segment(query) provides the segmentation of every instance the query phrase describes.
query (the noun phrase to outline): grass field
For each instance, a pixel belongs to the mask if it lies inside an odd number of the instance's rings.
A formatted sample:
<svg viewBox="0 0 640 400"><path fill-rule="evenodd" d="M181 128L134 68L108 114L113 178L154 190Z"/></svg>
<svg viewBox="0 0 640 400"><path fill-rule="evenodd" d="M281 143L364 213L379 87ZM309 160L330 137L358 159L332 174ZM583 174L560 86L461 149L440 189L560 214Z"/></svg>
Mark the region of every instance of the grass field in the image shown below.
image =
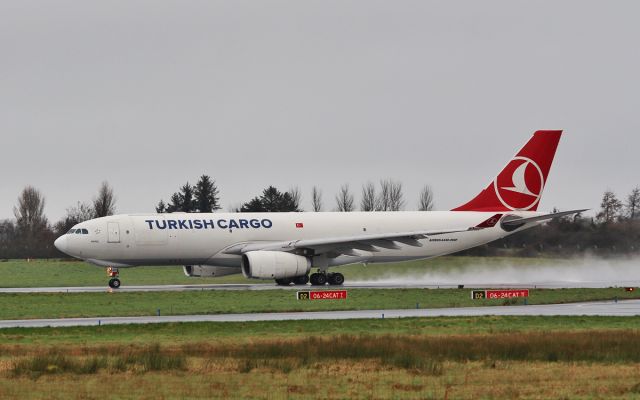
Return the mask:
<svg viewBox="0 0 640 400"><path fill-rule="evenodd" d="M640 399L640 387L637 366L630 364L606 364L583 362L496 361L442 362L442 374L435 376L409 370L388 367L377 361L340 361L319 362L308 368L295 368L287 372L267 366L261 366L248 372L238 368L238 361L233 359L217 360L187 358L188 369L178 371L116 372L100 369L96 373L81 375L67 373L45 375L35 380L25 376L14 377L8 369L0 380L0 396L4 399L205 399L413 399Z"/></svg>
<svg viewBox="0 0 640 400"><path fill-rule="evenodd" d="M30 262L23 260L7 260L0 263L0 287L42 287L65 286L106 286L107 280L104 268L78 261L54 260L34 260ZM374 279L392 274L396 276L405 276L423 272L427 270L456 270L463 271L468 267L481 265L488 268L508 265L513 266L557 265L559 267L570 264L569 260L529 258L482 257L441 257L436 259L390 264L355 265L333 268L332 271L342 272L348 280ZM260 281L246 279L241 275L232 275L219 278L195 278L184 276L181 267L139 267L120 270L123 285L175 284L240 283L259 283Z"/></svg>
<svg viewBox="0 0 640 400"><path fill-rule="evenodd" d="M181 323L59 328L17 328L0 330L0 399L184 399L193 398L326 399L462 399L527 398L592 399L601 398L640 399L640 317L500 317L496 316L325 321L294 321L215 323ZM0 294L0 319L129 315L182 314L396 308L426 308L479 305L521 306L522 301L471 301L469 289L350 289L347 301L296 301L294 291L273 290L261 291L128 292L32 294ZM80 262L57 261L0 261L1 287L65 286L101 286L107 281L103 270ZM392 270L394 275L409 276L426 268L464 269L471 265L496 266L565 265L561 260L450 257L404 264L340 268L349 279L377 279ZM179 268L147 267L122 270L124 284L181 284L247 282L240 276L206 279L185 277ZM640 293L610 287L606 289L582 289L532 290L527 303L534 304L640 297Z"/></svg>
<svg viewBox="0 0 640 400"><path fill-rule="evenodd" d="M40 398L55 399L116 398L171 399L194 398L249 398L272 399L305 398L421 398L429 399L558 398L612 398L629 399L640 398L640 332L637 328L640 318L600 317L478 317L428 319L164 324L156 326L116 326L61 328L13 329L0 331L0 398Z"/></svg>
<svg viewBox="0 0 640 400"><path fill-rule="evenodd" d="M609 330L615 333L630 330L638 330L640 326L640 316L634 317L547 317L539 316L531 317L494 316L490 317L452 317L384 319L331 320L244 322L203 323L173 323L146 325L105 325L98 327L34 328L16 328L0 329L0 357L5 349L15 346L28 348L32 345L59 347L82 344L89 346L117 343L146 344L153 342L164 345L215 340L221 343L246 343L260 338L279 339L297 339L310 336L329 337L343 335L460 335L476 334L481 335L505 334L518 335L529 332L587 332L593 330Z"/></svg>
<svg viewBox="0 0 640 400"><path fill-rule="evenodd" d="M347 300L300 301L296 299L296 292L291 290L226 291L144 292L64 293L40 293L0 294L0 319L21 319L44 318L128 316L156 315L158 308L163 315L209 314L232 313L318 311L331 310L382 309L433 308L471 306L504 305L522 305L525 300L470 300L470 290L464 289L349 289ZM640 292L627 292L619 288L602 289L541 289L531 290L527 301L529 305L611 299L640 298Z"/></svg>

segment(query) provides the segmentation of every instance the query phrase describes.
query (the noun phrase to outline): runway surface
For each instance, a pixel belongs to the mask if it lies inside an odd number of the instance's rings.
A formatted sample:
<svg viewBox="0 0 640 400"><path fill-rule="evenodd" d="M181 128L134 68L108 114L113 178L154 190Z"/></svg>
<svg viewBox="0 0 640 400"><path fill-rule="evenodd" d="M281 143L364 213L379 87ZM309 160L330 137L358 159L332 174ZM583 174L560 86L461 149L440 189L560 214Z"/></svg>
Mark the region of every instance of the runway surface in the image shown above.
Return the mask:
<svg viewBox="0 0 640 400"><path fill-rule="evenodd" d="M308 320L334 320L376 318L434 317L445 316L596 316L640 316L640 300L618 301L544 305L470 307L431 309L379 310L313 312L263 313L203 315L163 316L83 318L16 320L0 320L0 328L31 327L47 327L89 326L106 325L163 323L174 322L234 322L257 321Z"/></svg>
<svg viewBox="0 0 640 400"><path fill-rule="evenodd" d="M123 292L185 291L226 290L293 290L316 289L328 289L336 287L326 286L320 287L308 285L296 286L279 286L272 283L258 283L254 284L212 284L190 285L147 285L131 286L123 285L116 291ZM523 283L475 284L464 283L464 288L574 288L636 287L640 287L640 281L632 280L628 281L613 281L581 282L559 281L549 281L521 284ZM431 283L411 283L388 281L364 282L349 282L339 287L346 289L403 289L414 288L419 289L458 288L458 283L435 284ZM111 290L106 286L64 287L39 287L17 288L0 288L0 293L71 293L94 292L105 292Z"/></svg>

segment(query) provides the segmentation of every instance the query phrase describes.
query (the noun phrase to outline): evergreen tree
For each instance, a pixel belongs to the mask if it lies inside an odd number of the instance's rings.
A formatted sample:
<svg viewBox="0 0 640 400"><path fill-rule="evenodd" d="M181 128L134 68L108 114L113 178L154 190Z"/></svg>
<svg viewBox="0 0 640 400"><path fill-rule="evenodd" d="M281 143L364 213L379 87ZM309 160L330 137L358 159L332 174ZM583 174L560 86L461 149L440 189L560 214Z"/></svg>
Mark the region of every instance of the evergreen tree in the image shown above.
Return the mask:
<svg viewBox="0 0 640 400"><path fill-rule="evenodd" d="M264 207L259 197L254 198L248 202L242 205L239 211L240 212L265 212L267 211Z"/></svg>
<svg viewBox="0 0 640 400"><path fill-rule="evenodd" d="M157 213L166 213L167 211L167 206L162 199L161 199L157 206L155 208Z"/></svg>
<svg viewBox="0 0 640 400"><path fill-rule="evenodd" d="M242 205L240 212L288 212L292 211L296 212L300 211L296 203L296 199L288 192L281 192L273 186L270 186L264 190L262 196L256 197L250 201Z"/></svg>
<svg viewBox="0 0 640 400"><path fill-rule="evenodd" d="M628 218L633 219L637 218L640 214L640 187L635 187L632 191L628 196L625 206L627 213Z"/></svg>
<svg viewBox="0 0 640 400"><path fill-rule="evenodd" d="M195 212L197 207L196 202L194 198L194 188L188 182L181 187L179 192L174 193L171 197L170 202L166 207L166 213L177 212L184 212L188 213ZM157 206L160 207L161 203Z"/></svg>
<svg viewBox="0 0 640 400"><path fill-rule="evenodd" d="M181 196L179 192L176 192L171 196L170 201L166 207L166 213L170 213L178 211L182 211L182 200Z"/></svg>
<svg viewBox="0 0 640 400"><path fill-rule="evenodd" d="M609 190L604 193L603 198L601 204L601 211L597 214L596 218L602 223L607 224L613 222L620 216L620 212L622 208L622 202L618 200L616 196L612 191Z"/></svg>
<svg viewBox="0 0 640 400"><path fill-rule="evenodd" d="M195 186L195 203L197 211L203 213L208 213L220 209L219 200L218 189L215 184L215 181L206 175L202 175Z"/></svg>

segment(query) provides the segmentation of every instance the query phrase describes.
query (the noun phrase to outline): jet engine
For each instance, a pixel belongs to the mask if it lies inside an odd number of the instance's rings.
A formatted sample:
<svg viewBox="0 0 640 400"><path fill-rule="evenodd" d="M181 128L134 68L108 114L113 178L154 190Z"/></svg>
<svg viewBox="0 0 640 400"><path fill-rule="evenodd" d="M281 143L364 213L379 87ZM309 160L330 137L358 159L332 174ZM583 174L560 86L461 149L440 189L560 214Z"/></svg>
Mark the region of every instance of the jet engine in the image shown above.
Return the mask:
<svg viewBox="0 0 640 400"><path fill-rule="evenodd" d="M250 251L242 256L242 273L246 278L265 279L276 279L291 278L308 274L311 267L311 261L309 258L285 252L271 251Z"/></svg>
<svg viewBox="0 0 640 400"><path fill-rule="evenodd" d="M238 268L230 267L217 266L201 265L187 265L183 267L184 275L191 277L216 277L239 273Z"/></svg>

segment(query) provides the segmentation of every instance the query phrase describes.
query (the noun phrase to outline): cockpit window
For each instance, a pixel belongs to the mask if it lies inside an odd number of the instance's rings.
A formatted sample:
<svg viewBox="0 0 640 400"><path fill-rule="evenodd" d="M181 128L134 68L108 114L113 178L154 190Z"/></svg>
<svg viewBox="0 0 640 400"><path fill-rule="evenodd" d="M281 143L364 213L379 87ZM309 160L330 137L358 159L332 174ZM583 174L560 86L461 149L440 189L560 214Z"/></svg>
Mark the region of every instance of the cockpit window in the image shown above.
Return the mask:
<svg viewBox="0 0 640 400"><path fill-rule="evenodd" d="M78 234L82 234L82 229L76 229L76 232L74 233Z"/></svg>
<svg viewBox="0 0 640 400"><path fill-rule="evenodd" d="M76 229L70 229L68 232L68 234L72 234L75 233Z"/></svg>
<svg viewBox="0 0 640 400"><path fill-rule="evenodd" d="M82 234L88 234L89 233L87 229L82 229Z"/></svg>

